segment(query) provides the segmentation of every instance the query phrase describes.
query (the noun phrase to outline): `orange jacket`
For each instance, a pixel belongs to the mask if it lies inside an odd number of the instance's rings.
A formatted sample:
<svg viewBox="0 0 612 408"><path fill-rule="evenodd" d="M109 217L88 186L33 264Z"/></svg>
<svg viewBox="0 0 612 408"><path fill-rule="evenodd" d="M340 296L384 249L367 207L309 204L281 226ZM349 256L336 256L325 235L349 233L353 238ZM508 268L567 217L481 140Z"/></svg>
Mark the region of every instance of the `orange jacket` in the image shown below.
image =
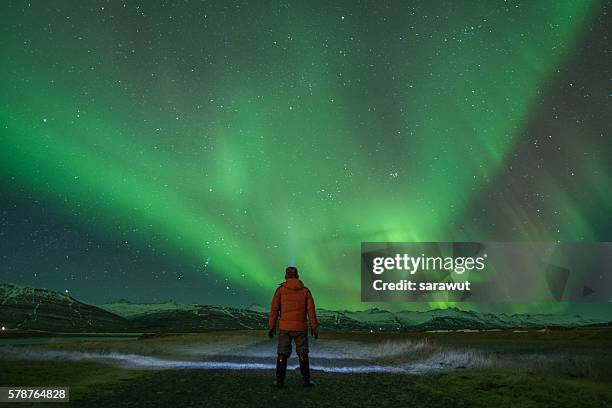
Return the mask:
<svg viewBox="0 0 612 408"><path fill-rule="evenodd" d="M314 301L309 289L305 287L301 280L294 278L287 278L285 282L280 284L273 297L270 310L269 319L269 329L274 329L280 312L280 322L279 329L286 331L306 331L308 327L306 319L307 314L311 328L316 330L317 326L317 322Z"/></svg>

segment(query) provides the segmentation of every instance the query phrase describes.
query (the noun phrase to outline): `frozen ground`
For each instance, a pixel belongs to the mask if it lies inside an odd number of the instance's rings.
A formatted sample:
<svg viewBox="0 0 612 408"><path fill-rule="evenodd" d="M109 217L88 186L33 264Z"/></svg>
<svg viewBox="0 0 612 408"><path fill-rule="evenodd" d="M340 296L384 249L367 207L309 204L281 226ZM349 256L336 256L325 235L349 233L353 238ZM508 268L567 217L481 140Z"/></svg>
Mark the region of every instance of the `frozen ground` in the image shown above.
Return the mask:
<svg viewBox="0 0 612 408"><path fill-rule="evenodd" d="M59 336L29 344L22 337L19 344L0 346L0 384L39 386L59 385L70 387L71 407L149 407L198 406L213 408L264 406L286 406L287 401L300 400L305 405L355 407L418 406L423 408L512 406L561 408L612 406L612 392L609 385L612 380L612 331L606 327L568 330L556 330L382 333L324 332L319 340L311 339L311 360L316 388L303 389L295 355L290 361L285 390L278 390L273 386L276 339L268 340L266 331L217 332L182 334L161 334L121 340L83 337L81 342Z"/></svg>
<svg viewBox="0 0 612 408"><path fill-rule="evenodd" d="M143 340L121 341L85 341L81 343L74 343L39 345L0 346L0 360L22 360L85 361L100 362L123 368L159 370L168 369L195 369L266 370L275 368L275 339L269 340L253 334L210 334L199 336L176 336ZM534 352L508 355L472 347L460 347L443 346L427 339L401 339L370 341L331 339L314 340L310 338L311 369L331 373L395 373L418 374L457 369L500 367L527 369L556 364L568 357L562 353L550 353ZM290 370L299 366L294 352L289 361Z"/></svg>

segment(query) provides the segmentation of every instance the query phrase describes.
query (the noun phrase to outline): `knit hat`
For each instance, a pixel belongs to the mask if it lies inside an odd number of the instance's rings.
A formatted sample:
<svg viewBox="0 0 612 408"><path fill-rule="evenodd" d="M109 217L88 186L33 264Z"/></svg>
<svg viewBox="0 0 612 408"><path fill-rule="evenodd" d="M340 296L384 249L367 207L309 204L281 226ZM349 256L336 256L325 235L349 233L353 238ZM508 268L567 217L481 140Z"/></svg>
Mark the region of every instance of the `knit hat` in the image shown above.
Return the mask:
<svg viewBox="0 0 612 408"><path fill-rule="evenodd" d="M285 279L290 278L298 278L298 272L297 268L293 266L290 266L286 268Z"/></svg>

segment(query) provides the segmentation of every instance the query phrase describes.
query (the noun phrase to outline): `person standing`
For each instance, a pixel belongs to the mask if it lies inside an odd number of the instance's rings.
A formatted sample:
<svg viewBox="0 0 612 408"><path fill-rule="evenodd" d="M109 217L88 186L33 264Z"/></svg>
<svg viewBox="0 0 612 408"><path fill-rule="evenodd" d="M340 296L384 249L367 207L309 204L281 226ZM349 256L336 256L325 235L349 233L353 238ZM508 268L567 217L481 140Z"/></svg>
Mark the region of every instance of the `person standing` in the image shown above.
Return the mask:
<svg viewBox="0 0 612 408"><path fill-rule="evenodd" d="M269 316L269 337L271 338L275 335L277 322L280 314L276 368L276 387L283 388L286 375L287 361L292 351L292 341L296 347L296 352L298 356L303 383L304 387L311 387L315 385L310 379L310 371L308 355L309 351L308 342L308 323L310 324L311 334L318 340L318 325L313 297L310 291L299 278L297 267L290 266L285 269L285 280L276 290L272 299Z"/></svg>

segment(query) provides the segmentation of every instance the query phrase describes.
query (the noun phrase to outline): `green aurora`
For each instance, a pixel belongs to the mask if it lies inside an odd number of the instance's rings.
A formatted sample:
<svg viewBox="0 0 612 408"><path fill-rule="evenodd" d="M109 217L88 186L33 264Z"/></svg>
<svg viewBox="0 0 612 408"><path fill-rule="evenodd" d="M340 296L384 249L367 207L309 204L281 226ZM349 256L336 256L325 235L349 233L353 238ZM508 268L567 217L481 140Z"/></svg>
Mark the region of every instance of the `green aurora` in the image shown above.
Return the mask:
<svg viewBox="0 0 612 408"><path fill-rule="evenodd" d="M241 297L266 304L288 263L297 265L321 307L357 309L374 306L360 303L359 254L361 241L593 241L610 239L601 233L602 213L609 213L612 194L607 147L593 148L588 161L578 154L565 156L564 167L543 169L525 190L524 206L490 193L509 188L517 152L543 136L533 129L548 93L555 91L564 67L571 66L605 6L595 1L518 1L378 3L350 2L306 6L304 2L187 2L165 3L9 1L2 5L0 175L55 216L71 219L94 234L179 259L197 267L180 271L192 281L224 280L237 300L227 295L225 302L240 302ZM72 291L85 297L115 299L94 277L81 281L78 275ZM143 299L155 283L150 271L134 271L143 286L125 290ZM560 169L582 180L573 192L562 187ZM606 126L579 129L605 144ZM29 281L15 265L5 271L9 280ZM447 304L384 305L388 308L428 308ZM577 129L558 127L568 140ZM514 311L531 310L535 305L511 305ZM609 108L608 90L601 90L600 100ZM603 61L590 61L592 72L601 70ZM567 303L541 307L562 312ZM111 270L105 280L123 279ZM544 193L537 200L529 194L538 189ZM181 299L179 289L167 297ZM489 216L485 209L493 207L498 212ZM80 268L96 261L85 258Z"/></svg>

